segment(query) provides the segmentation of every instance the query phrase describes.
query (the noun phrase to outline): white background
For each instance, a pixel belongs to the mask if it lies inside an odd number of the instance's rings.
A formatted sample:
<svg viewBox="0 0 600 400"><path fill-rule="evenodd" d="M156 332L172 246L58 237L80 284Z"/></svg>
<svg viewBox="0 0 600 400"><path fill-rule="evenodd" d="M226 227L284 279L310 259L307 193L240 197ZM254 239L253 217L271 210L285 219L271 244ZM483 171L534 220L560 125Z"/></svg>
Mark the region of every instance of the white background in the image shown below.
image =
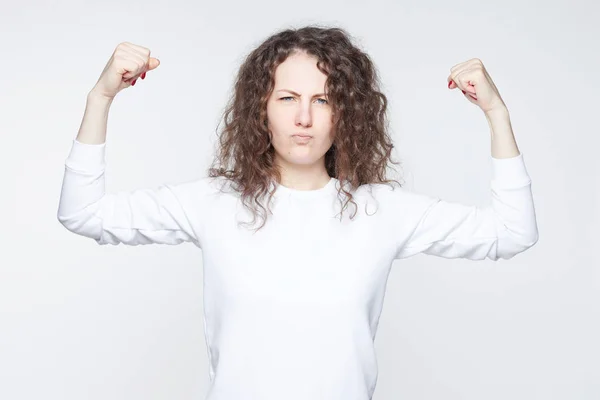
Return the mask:
<svg viewBox="0 0 600 400"><path fill-rule="evenodd" d="M251 49L278 30L313 23L344 27L375 62L388 100L391 131L407 187L419 192L479 206L489 203L490 135L485 115L458 90L446 89L451 66L476 57L482 60L508 106L517 142L531 176L540 236L537 245L510 260L490 261L451 260L421 254L393 264L376 341L380 377L373 399L512 399L600 399L600 260L594 249L598 240L600 171L598 156L600 6L594 1L546 1L537 6L525 1L353 1L248 2L136 1L2 2L0 14L0 178L2 183L0 245L0 398L8 400L155 399L204 399L208 386L208 365L202 321L202 253L190 243L177 246L98 246L93 240L70 233L56 219L65 160L81 123L87 96L116 46L124 40L147 47L162 61L159 68L117 96L110 111L107 145L107 191L118 191L181 182L205 175L213 155L217 126L241 61Z"/></svg>

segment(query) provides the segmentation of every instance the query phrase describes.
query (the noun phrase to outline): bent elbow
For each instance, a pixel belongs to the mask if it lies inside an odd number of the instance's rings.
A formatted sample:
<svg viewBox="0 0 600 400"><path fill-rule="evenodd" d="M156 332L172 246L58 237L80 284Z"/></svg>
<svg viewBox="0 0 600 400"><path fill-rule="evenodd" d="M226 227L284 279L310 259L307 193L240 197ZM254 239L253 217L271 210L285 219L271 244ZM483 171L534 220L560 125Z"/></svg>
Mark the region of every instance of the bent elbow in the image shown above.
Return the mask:
<svg viewBox="0 0 600 400"><path fill-rule="evenodd" d="M102 229L100 220L94 217L90 217L89 215L79 215L77 214L69 216L65 216L58 213L57 218L58 222L69 231L76 234L97 240L100 238Z"/></svg>
<svg viewBox="0 0 600 400"><path fill-rule="evenodd" d="M510 259L534 246L538 242L539 238L537 234L531 238L527 240L515 240L510 242L510 245L504 247L504 249L498 253L496 258L493 260L495 261L501 258L506 260Z"/></svg>

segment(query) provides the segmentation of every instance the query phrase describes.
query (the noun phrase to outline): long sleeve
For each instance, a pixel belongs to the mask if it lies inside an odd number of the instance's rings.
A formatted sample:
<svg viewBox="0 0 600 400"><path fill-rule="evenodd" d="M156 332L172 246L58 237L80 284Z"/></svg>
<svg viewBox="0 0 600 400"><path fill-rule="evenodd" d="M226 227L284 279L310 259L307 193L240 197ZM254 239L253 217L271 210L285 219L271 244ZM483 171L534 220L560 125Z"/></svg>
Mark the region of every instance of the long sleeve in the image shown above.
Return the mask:
<svg viewBox="0 0 600 400"><path fill-rule="evenodd" d="M70 153L65 162L65 169L57 216L58 220L70 231L80 235L92 238L99 244L117 244L136 245L157 243L174 245L184 242L198 242L197 236L179 197L188 193L191 183L176 185L163 185L153 189L140 189L127 192L105 193L105 144L85 144L74 140Z"/></svg>
<svg viewBox="0 0 600 400"><path fill-rule="evenodd" d="M421 194L402 191L404 211L400 212L400 220L395 222L405 224L410 228L398 245L396 258L406 258L419 253L449 258L464 258L474 260L490 259L495 261L500 258L509 259L531 247L538 241L538 232L531 186L531 180L526 169L522 154L515 157L502 159L492 158L491 203L488 207L471 206L447 201Z"/></svg>

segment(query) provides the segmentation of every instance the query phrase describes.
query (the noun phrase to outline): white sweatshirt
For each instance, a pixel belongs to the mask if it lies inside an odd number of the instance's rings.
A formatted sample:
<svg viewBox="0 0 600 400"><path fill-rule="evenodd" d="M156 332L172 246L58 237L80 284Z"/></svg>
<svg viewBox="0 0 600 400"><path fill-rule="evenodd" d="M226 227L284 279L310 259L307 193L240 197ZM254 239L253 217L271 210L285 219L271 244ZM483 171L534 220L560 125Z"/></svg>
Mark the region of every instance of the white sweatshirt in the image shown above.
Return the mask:
<svg viewBox="0 0 600 400"><path fill-rule="evenodd" d="M100 244L177 244L189 241L202 250L204 274L204 323L209 362L210 384L206 400L369 400L374 392L378 373L374 342L392 261L422 253L447 258L463 258L474 260L510 258L534 245L539 240L530 180L522 155L506 159L492 159L491 204L485 208L454 203L382 184L364 185L353 193L357 213L351 221L348 214L355 211L350 202L340 222L340 203L337 197L338 180L333 178L320 190L301 191L278 185L270 215L265 226L257 232L237 225L237 221L251 221L252 217L233 193L221 193L219 183L207 177L184 183L126 192L105 193L105 144L89 145L75 140L67 160L57 218L69 231L95 239Z"/></svg>

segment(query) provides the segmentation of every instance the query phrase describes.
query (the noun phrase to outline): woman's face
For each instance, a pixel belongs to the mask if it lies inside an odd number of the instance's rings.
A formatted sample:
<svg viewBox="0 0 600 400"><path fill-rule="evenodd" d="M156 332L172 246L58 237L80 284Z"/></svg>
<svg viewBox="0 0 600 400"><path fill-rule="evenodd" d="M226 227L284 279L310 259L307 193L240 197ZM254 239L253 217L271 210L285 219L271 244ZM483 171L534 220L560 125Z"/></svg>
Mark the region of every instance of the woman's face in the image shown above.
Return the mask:
<svg viewBox="0 0 600 400"><path fill-rule="evenodd" d="M332 113L325 87L327 76L316 67L317 59L304 53L296 53L288 57L275 71L275 86L267 104L268 126L272 136L271 141L276 153L275 158L277 163L289 167L294 165L315 166L324 166L324 156L333 143L332 130ZM309 135L304 138L299 135Z"/></svg>

